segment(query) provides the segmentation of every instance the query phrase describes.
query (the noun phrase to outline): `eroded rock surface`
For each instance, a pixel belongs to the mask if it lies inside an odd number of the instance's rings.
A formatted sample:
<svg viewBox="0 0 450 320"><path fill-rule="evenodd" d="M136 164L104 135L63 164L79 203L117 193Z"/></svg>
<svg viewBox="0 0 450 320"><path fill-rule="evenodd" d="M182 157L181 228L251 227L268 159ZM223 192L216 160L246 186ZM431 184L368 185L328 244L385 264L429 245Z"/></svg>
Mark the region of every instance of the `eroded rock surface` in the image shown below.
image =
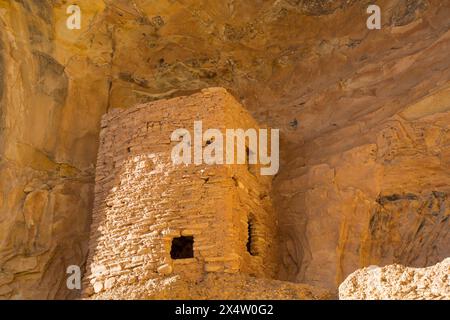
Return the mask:
<svg viewBox="0 0 450 320"><path fill-rule="evenodd" d="M65 28L66 8L62 1L9 1L0 1L0 137L0 299L31 299L74 298L80 295L77 290L68 290L66 286L66 268L71 265L77 265L83 268L86 255L93 196L93 177L98 141L98 127L101 115L106 111L108 97L111 41L105 35L106 25L93 17L103 7L100 1L84 1L83 10L86 26L97 21L95 33L87 31L71 33Z"/></svg>
<svg viewBox="0 0 450 320"><path fill-rule="evenodd" d="M379 299L413 300L450 299L450 257L440 263L426 268L411 268L396 264L383 267L372 266L358 270L351 274L339 287L339 298L342 299L372 300Z"/></svg>

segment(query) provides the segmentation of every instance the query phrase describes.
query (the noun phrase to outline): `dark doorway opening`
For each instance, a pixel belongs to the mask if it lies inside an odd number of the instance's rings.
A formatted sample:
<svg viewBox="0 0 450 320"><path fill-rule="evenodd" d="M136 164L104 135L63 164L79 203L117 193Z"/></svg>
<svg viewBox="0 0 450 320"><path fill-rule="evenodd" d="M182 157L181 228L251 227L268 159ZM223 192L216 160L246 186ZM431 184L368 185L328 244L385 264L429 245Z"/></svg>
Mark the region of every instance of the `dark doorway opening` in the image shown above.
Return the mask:
<svg viewBox="0 0 450 320"><path fill-rule="evenodd" d="M247 247L247 251L253 256L256 256L257 254L254 242L255 232L255 224L254 220L251 216L249 217L248 218L248 239L246 247Z"/></svg>
<svg viewBox="0 0 450 320"><path fill-rule="evenodd" d="M172 241L171 251L170 254L172 259L185 259L192 258L194 257L193 248L193 243L194 241L193 236L180 236L182 237L173 238Z"/></svg>

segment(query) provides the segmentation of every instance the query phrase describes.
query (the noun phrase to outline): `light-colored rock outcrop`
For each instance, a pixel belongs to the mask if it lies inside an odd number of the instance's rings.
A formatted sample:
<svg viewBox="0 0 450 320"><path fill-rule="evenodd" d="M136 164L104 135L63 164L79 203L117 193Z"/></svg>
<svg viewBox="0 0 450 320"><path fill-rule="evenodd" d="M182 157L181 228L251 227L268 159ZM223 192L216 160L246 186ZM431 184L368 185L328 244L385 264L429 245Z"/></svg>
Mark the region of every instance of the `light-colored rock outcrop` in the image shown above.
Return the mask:
<svg viewBox="0 0 450 320"><path fill-rule="evenodd" d="M347 278L339 287L339 299L373 300L379 299L412 300L417 299L421 300L442 299L450 300L450 257L443 261L433 266L425 268L412 268L396 264L383 267L372 266L358 270L351 274Z"/></svg>

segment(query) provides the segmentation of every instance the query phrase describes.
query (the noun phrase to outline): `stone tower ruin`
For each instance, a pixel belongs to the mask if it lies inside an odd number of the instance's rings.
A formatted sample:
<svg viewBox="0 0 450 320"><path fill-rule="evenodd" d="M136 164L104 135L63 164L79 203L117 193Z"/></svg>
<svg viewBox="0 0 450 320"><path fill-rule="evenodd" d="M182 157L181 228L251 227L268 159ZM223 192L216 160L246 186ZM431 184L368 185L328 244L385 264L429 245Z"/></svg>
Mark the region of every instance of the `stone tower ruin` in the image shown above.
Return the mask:
<svg viewBox="0 0 450 320"><path fill-rule="evenodd" d="M229 128L258 128L258 124L249 114L224 88L210 88L193 95L143 104L129 109L115 109L104 116L101 123L100 146L97 161L95 195L87 268L83 283L83 294L85 298L119 299L124 297L141 299L154 298L244 298L273 297L304 296L304 288L294 284L269 280L275 278L277 265L276 231L277 221L272 207L270 195L271 177L259 175L258 165L238 164L173 164L170 153L177 142L171 141L171 135L176 129L185 128L192 132L194 121L202 121L203 131L212 128L224 131ZM203 148L212 142L201 141ZM267 288L279 291L270 293Z"/></svg>

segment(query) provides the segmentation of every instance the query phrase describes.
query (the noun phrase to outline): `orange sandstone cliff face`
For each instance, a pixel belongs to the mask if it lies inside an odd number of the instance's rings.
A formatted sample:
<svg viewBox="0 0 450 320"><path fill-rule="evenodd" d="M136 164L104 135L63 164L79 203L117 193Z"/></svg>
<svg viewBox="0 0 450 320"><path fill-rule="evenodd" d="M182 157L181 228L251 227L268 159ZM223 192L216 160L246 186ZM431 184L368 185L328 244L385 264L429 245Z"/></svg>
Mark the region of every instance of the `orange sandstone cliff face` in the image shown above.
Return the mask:
<svg viewBox="0 0 450 320"><path fill-rule="evenodd" d="M430 266L449 256L450 125L450 4L445 1L429 0L377 0L382 12L382 30L367 30L366 25L368 1L190 1L124 1L81 0L82 30L69 30L65 27L67 2L63 1L0 0L0 298L77 298L81 292L66 289L66 267L72 265L85 266L94 191L94 176L101 116L110 109L131 107L135 104L190 94L206 87L222 86L234 95L259 123L281 130L281 166L272 184L274 207L279 221L280 255L277 278L335 289L351 273L360 267L398 263L412 267Z"/></svg>

